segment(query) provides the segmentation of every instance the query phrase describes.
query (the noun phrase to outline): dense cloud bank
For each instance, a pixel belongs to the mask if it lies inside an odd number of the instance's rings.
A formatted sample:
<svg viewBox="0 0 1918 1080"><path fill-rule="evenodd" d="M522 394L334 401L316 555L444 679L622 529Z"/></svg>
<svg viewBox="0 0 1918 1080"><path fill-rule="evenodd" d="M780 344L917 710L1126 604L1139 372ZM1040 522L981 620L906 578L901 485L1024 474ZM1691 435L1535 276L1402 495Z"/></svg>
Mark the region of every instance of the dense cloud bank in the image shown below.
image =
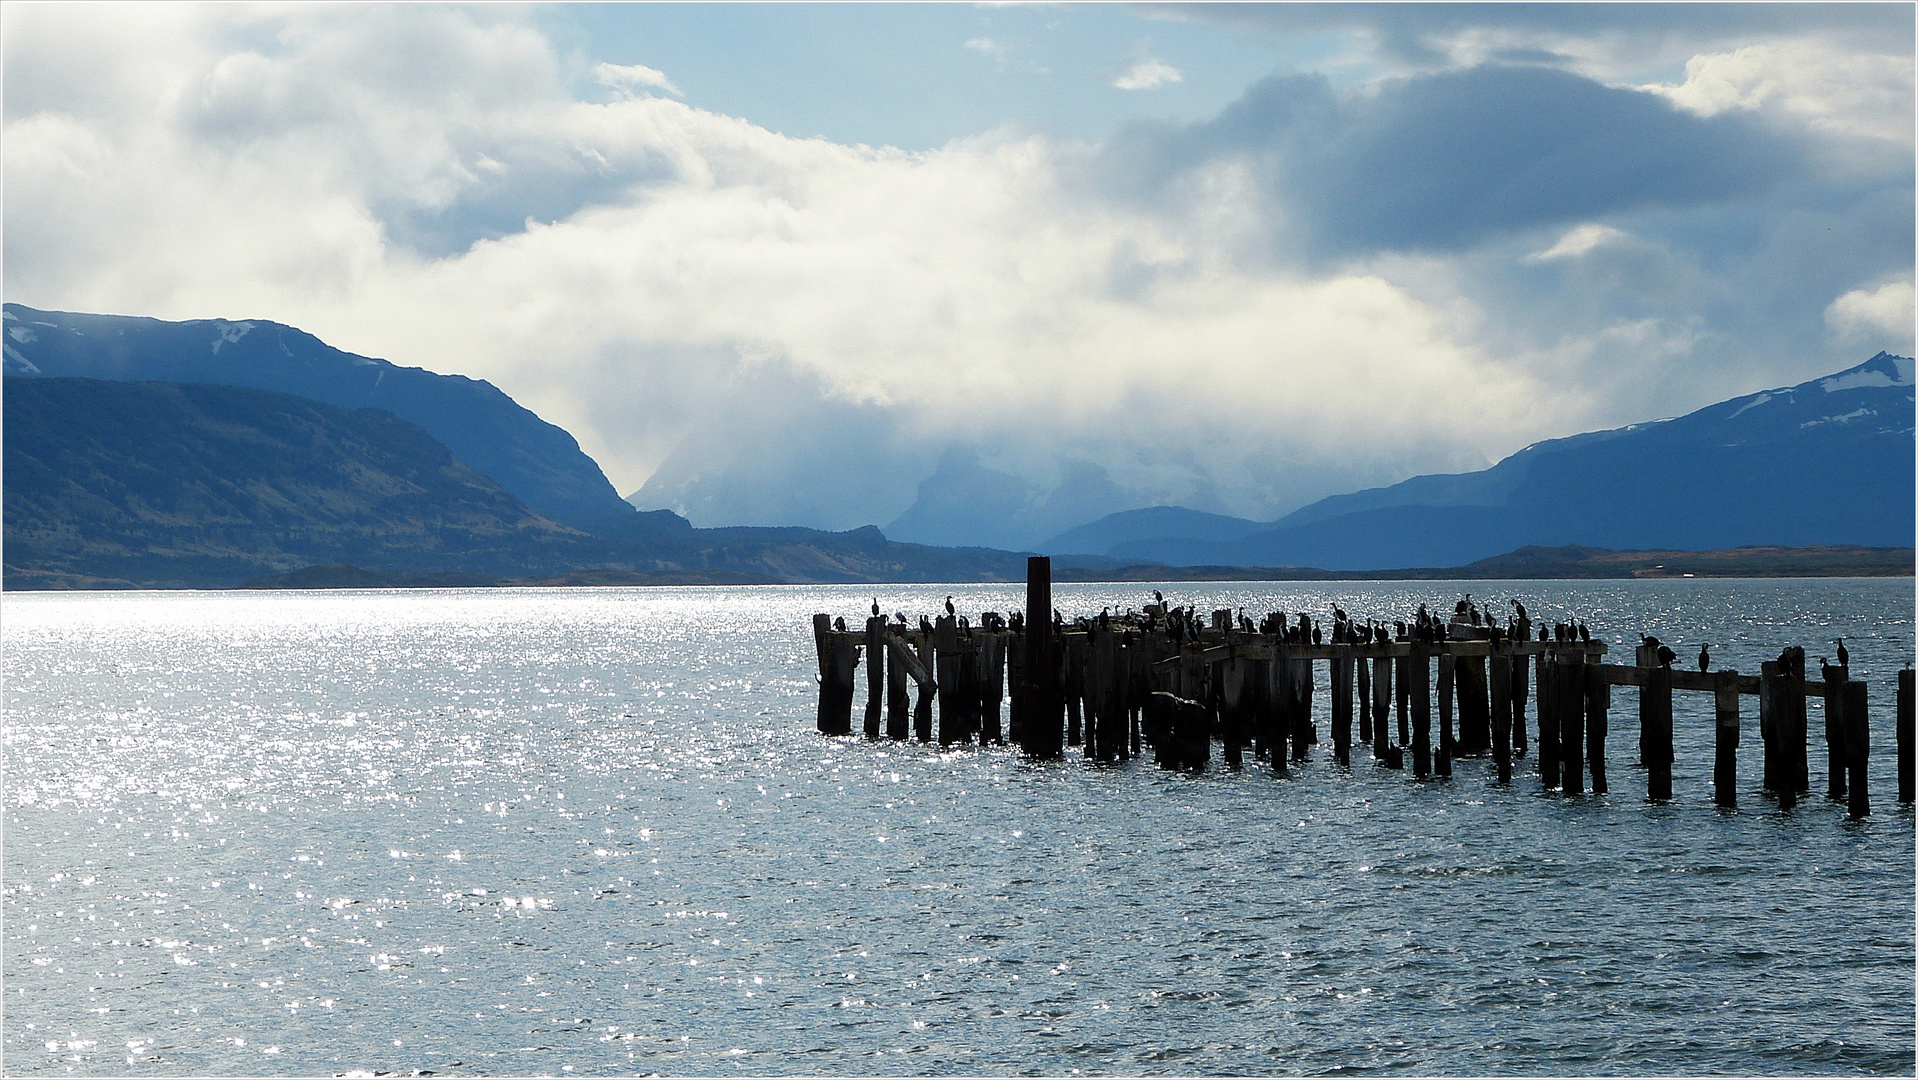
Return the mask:
<svg viewBox="0 0 1918 1080"><path fill-rule="evenodd" d="M168 317L265 317L299 325L341 348L489 379L579 438L619 486L706 524L909 524L955 513L914 499L986 482L1029 532L1068 527L1055 518L1165 503L1268 519L1320 495L1424 472L1477 467L1539 438L1664 415L1912 346L1911 9L1504 7L1174 11L1252 24L1247 33L1344 32L1383 74L1343 86L1315 74L1274 74L1208 122L1134 125L1102 144L1000 129L920 153L788 138L678 98L671 72L563 58L517 8L16 8L6 22L6 298L40 306ZM1632 42L1682 78L1631 66Z"/></svg>

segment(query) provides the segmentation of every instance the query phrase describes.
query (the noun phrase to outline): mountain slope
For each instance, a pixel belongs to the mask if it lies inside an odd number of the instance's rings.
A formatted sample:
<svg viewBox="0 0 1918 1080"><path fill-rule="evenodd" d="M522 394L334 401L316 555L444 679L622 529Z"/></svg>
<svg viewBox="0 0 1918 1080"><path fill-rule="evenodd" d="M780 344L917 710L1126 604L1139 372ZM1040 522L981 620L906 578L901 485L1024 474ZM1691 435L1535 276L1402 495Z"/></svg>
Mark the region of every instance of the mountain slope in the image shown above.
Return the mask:
<svg viewBox="0 0 1918 1080"><path fill-rule="evenodd" d="M1185 565L1300 565L1339 569L1459 565L1529 545L1577 544L1616 549L1713 549L1755 545L1912 545L1914 529L1914 417L1912 360L1881 353L1857 367L1792 387L1746 395L1673 419L1534 444L1479 473L1415 477L1396 485L1321 500L1250 534L1125 541L1099 553L1117 558Z"/></svg>
<svg viewBox="0 0 1918 1080"><path fill-rule="evenodd" d="M1114 513L1056 535L1040 545L1040 550L1057 554L1101 554L1129 545L1174 541L1228 541L1267 528L1270 524L1174 506L1156 506Z"/></svg>
<svg viewBox="0 0 1918 1080"><path fill-rule="evenodd" d="M310 334L274 322L213 320L167 322L155 319L42 311L11 303L4 305L4 370L8 377L80 377L120 381L158 381L235 386L293 394L348 409L381 408L425 431L475 470L492 479L534 511L554 521L589 530L630 524L634 513L569 433L537 417L487 382L400 366L334 349Z"/></svg>
<svg viewBox="0 0 1918 1080"><path fill-rule="evenodd" d="M0 484L3 488L7 574L63 574L171 585L222 584L317 563L350 561L390 569L502 571L527 565L564 566L563 553L589 537L534 514L496 483L465 466L425 432L380 410L347 410L292 395L232 387L187 384L5 378L5 442Z"/></svg>

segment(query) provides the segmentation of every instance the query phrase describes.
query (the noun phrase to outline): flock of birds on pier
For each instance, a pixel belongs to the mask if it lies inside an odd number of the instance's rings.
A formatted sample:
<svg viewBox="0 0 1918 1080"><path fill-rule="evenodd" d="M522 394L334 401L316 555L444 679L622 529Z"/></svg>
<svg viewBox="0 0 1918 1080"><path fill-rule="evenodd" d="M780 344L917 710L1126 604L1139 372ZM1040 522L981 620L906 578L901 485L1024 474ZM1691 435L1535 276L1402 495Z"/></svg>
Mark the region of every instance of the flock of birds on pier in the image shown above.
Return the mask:
<svg viewBox="0 0 1918 1080"><path fill-rule="evenodd" d="M1440 643L1448 636L1447 624L1421 603L1411 622L1368 619L1361 624L1335 605L1330 643L1362 645L1396 642ZM1142 614L1129 610L1118 619L1128 629L1165 633L1174 643L1198 642L1205 624L1195 606L1170 607L1161 591L1153 590L1154 605ZM1326 641L1323 625L1302 611L1289 620L1286 612L1272 611L1255 625L1242 608L1235 613L1239 630L1275 637L1287 644L1324 645ZM1529 615L1521 599L1511 598L1512 613L1501 626L1488 605L1482 610L1469 593L1457 602L1452 621L1481 629L1495 645L1502 640L1516 640ZM1591 642L1590 630L1582 620L1575 618L1538 628L1538 641L1562 643ZM1014 610L1008 619L992 611L981 614L981 629L1024 632L1024 613ZM1641 634L1641 644L1652 649L1660 665L1670 667L1679 659L1677 653L1653 635ZM1804 649L1792 646L1780 654L1779 663L1787 670L1803 670ZM1096 617L1072 620L1076 625L1109 628L1113 621L1109 606ZM1699 672L1710 672L1712 642L1701 643L1697 658ZM966 617L958 614L953 595L947 595L944 605L947 615L956 617L961 627L971 626ZM1849 668L1849 654L1842 637L1834 639L1839 668ZM1068 624L1057 608L1053 613L1054 628L1064 629ZM934 631L930 620L921 614L918 629L927 633ZM892 616L898 627L909 625L903 610ZM843 616L833 620L836 632L848 632ZM876 596L869 609L875 618L882 614ZM1819 656L1820 666L1828 666L1828 658Z"/></svg>

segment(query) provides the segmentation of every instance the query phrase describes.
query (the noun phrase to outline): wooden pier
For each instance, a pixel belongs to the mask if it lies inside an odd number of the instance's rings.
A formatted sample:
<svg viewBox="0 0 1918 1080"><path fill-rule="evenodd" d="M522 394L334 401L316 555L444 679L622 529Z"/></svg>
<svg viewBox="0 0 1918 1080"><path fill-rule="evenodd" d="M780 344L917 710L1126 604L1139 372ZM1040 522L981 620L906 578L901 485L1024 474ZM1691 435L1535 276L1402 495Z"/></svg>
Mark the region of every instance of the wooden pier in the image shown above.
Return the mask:
<svg viewBox="0 0 1918 1080"><path fill-rule="evenodd" d="M1842 667L1825 666L1809 680L1802 648L1787 648L1757 674L1682 670L1654 638L1634 647L1631 664L1606 663L1611 648L1573 623L1536 631L1523 612L1499 624L1464 601L1441 617L1423 609L1387 623L1335 611L1332 624L1273 612L1255 623L1242 612L1144 605L1141 611L1064 619L1052 606L1049 558L1029 558L1027 608L1008 616L986 611L975 622L950 608L936 618L871 615L857 630L825 613L812 617L819 667L818 731L850 736L858 665L866 667L865 736L902 739L931 740L942 746L1015 742L1033 759L1058 758L1075 746L1088 760L1125 761L1150 751L1160 767L1202 771L1218 743L1224 768L1241 769L1248 753L1282 777L1321 742L1311 703L1321 689L1330 695L1329 747L1335 764L1349 767L1355 746L1384 768L1404 769L1408 749L1414 778L1448 778L1458 757L1491 757L1502 784L1533 746L1541 786L1568 794L1608 794L1611 687L1638 688L1637 764L1645 769L1648 800L1672 799L1674 691L1712 694L1715 720L1713 798L1720 806L1736 807L1744 697L1756 697L1764 788L1787 810L1811 789L1806 700L1823 700L1828 799L1845 802L1854 819L1870 814L1866 769L1870 740L1867 686ZM1898 800L1913 802L1912 671L1897 681ZM1527 705L1536 717L1536 739L1528 738Z"/></svg>

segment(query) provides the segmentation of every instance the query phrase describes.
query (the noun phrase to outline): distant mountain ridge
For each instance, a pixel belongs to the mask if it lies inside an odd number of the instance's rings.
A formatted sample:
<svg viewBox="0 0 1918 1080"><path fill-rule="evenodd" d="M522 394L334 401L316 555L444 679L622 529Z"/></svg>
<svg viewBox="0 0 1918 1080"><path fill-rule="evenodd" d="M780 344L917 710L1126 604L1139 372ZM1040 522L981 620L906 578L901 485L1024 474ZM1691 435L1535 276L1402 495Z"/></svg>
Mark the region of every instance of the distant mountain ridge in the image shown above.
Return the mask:
<svg viewBox="0 0 1918 1080"><path fill-rule="evenodd" d="M1912 546L1914 529L1914 376L1912 359L1881 352L1858 366L1794 386L1745 395L1675 418L1536 443L1477 473L1417 476L1396 485L1326 498L1264 525L1164 507L1112 516L1055 537L1046 550L1173 565L1310 566L1339 570L1462 565L1530 545L1579 544L1620 550L1661 549L1707 550L1754 545L1821 545ZM1104 540L1108 547L1076 551L1064 545Z"/></svg>
<svg viewBox="0 0 1918 1080"><path fill-rule="evenodd" d="M344 352L303 331L273 321L212 319L171 322L148 318L46 311L8 302L4 307L4 372L9 378L64 377L225 385L293 394L347 409L380 408L420 428L450 449L462 462L495 481L544 518L582 529L631 527L636 515L568 432L538 417L486 381L436 373Z"/></svg>

